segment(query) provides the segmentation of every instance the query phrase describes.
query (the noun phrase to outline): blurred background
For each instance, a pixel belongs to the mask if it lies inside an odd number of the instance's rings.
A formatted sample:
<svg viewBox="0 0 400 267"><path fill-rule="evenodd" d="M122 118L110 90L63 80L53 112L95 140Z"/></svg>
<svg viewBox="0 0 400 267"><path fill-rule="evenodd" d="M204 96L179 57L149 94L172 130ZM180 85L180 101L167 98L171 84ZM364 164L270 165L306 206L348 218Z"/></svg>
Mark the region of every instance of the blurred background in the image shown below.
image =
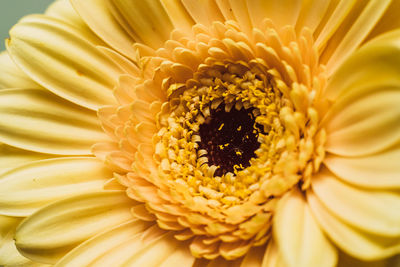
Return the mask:
<svg viewBox="0 0 400 267"><path fill-rule="evenodd" d="M0 51L5 50L4 40L9 36L8 33L9 29L15 24L16 24L19 19L25 15L36 13L43 13L46 9L47 6L51 4L54 0L0 0Z"/></svg>

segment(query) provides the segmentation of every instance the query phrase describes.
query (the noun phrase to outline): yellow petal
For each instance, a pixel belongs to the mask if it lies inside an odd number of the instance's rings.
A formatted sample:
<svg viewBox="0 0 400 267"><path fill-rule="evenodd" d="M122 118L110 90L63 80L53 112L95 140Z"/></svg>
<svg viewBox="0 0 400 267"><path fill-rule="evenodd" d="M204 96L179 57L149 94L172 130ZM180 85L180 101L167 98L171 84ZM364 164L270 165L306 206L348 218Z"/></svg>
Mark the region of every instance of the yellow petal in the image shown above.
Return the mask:
<svg viewBox="0 0 400 267"><path fill-rule="evenodd" d="M120 26L118 22L113 16L107 6L107 0L70 0L73 6L88 26L109 45L132 60L136 60L136 54L131 45L135 42L127 32Z"/></svg>
<svg viewBox="0 0 400 267"><path fill-rule="evenodd" d="M61 20L70 24L79 29L86 39L90 40L93 44L100 44L104 45L103 41L96 36L85 23L72 6L69 0L57 0L50 5L46 10L45 15Z"/></svg>
<svg viewBox="0 0 400 267"><path fill-rule="evenodd" d="M340 42L337 46L332 54L326 64L327 68L328 75L332 74L337 68L346 58L349 55L356 49L367 36L382 16L388 7L392 0L370 0L362 12L353 23L350 29L347 29L345 36L341 38Z"/></svg>
<svg viewBox="0 0 400 267"><path fill-rule="evenodd" d="M339 27L346 17L351 11L355 4L356 4L357 0L341 0L337 1L331 1L331 4L338 3L331 7L327 20L322 22L323 23L319 26L323 28L319 32L315 43L317 47L321 50L326 44Z"/></svg>
<svg viewBox="0 0 400 267"><path fill-rule="evenodd" d="M16 168L0 176L0 213L5 215L14 216L27 216L44 206L57 200L90 192L94 192L101 191L105 182L112 177L112 173L103 166L102 162L94 158L72 158L60 158L36 161Z"/></svg>
<svg viewBox="0 0 400 267"><path fill-rule="evenodd" d="M11 59L9 55L6 51L0 52L0 89L7 88L41 88L41 86L36 83L20 70Z"/></svg>
<svg viewBox="0 0 400 267"><path fill-rule="evenodd" d="M210 26L211 25L213 21L223 21L223 18L218 7L216 3L216 1L208 0L181 0L184 6L188 13L189 13L196 23L201 24L206 26Z"/></svg>
<svg viewBox="0 0 400 267"><path fill-rule="evenodd" d="M391 3L382 17L378 23L374 28L372 32L371 32L366 40L369 40L375 38L375 37L385 33L399 28L400 26L400 20L398 20L398 10L400 10L400 1L398 0L392 0Z"/></svg>
<svg viewBox="0 0 400 267"><path fill-rule="evenodd" d="M263 258L262 267L287 267L284 262L281 255L280 254L277 245L275 241L271 240L268 244L266 249L265 254Z"/></svg>
<svg viewBox="0 0 400 267"><path fill-rule="evenodd" d="M324 164L336 175L341 179L356 186L371 188L400 188L400 166L399 162L400 156L400 144L399 144L380 153L367 156L350 158L338 156L328 153L324 160Z"/></svg>
<svg viewBox="0 0 400 267"><path fill-rule="evenodd" d="M24 149L38 152L65 155L89 155L91 144L109 139L102 131L95 113L89 110L80 107L66 101L45 90L35 89L8 89L0 91L0 140L7 144Z"/></svg>
<svg viewBox="0 0 400 267"><path fill-rule="evenodd" d="M324 96L333 101L337 100L339 96L353 93L356 99L357 94L362 94L366 90L379 90L380 87L395 86L400 86L400 70L398 67L400 64L400 42L398 42L400 35L400 30L396 30L385 34L365 45L346 60L330 79L325 90Z"/></svg>
<svg viewBox="0 0 400 267"><path fill-rule="evenodd" d="M296 188L283 197L279 202L274 218L273 229L274 237L283 260L288 267L299 267L303 266L308 267L331 266L335 266L337 261L337 253L335 249L330 243L323 233L313 216L305 200L300 192Z"/></svg>
<svg viewBox="0 0 400 267"><path fill-rule="evenodd" d="M400 141L400 92L399 88L389 89L382 88L379 92L369 94L350 103L338 101L332 108L335 112L332 111L326 123L327 136L326 151L343 156L363 156L381 151Z"/></svg>
<svg viewBox="0 0 400 267"><path fill-rule="evenodd" d="M173 25L175 29L180 29L184 31L189 34L191 33L191 28L195 23L194 21L185 8L180 0L162 0L159 2L161 2Z"/></svg>
<svg viewBox="0 0 400 267"><path fill-rule="evenodd" d="M15 229L22 219L20 218L11 217L0 215L0 266L7 265L22 265L30 261L21 255L18 251L15 245L14 240Z"/></svg>
<svg viewBox="0 0 400 267"><path fill-rule="evenodd" d="M155 49L160 48L166 40L168 40L171 32L173 28L168 16L164 9L159 1L149 0L134 1L122 0L114 0L112 3L115 7L119 17L127 23L129 30L135 33L139 39L135 41L141 42Z"/></svg>
<svg viewBox="0 0 400 267"><path fill-rule="evenodd" d="M321 202L334 214L339 218L348 223L367 232L378 235L393 236L393 237L400 236L400 214L396 211L400 210L400 194L395 192L370 189L362 189L351 186L342 182L325 168L321 172L312 179L312 187L315 194Z"/></svg>
<svg viewBox="0 0 400 267"><path fill-rule="evenodd" d="M19 149L9 146L5 144L0 144L0 175L10 170L15 167L29 162L54 157L51 155L45 154L28 151Z"/></svg>
<svg viewBox="0 0 400 267"><path fill-rule="evenodd" d="M323 18L327 9L328 9L329 5L332 1L330 0L304 0L306 1L302 1L302 7L300 12L299 17L296 23L296 30L301 31L302 28L305 27L309 28L313 33Z"/></svg>
<svg viewBox="0 0 400 267"><path fill-rule="evenodd" d="M127 222L110 229L91 238L75 248L61 259L55 266L88 266L94 263L99 258L100 258L111 250L128 241L133 238L137 238L139 234L145 231L151 224L143 221L135 220Z"/></svg>
<svg viewBox="0 0 400 267"><path fill-rule="evenodd" d="M23 255L35 261L46 263L53 264L63 256L75 246L95 235L131 219L130 208L134 202L127 197L124 192L118 191L107 191L103 192L86 194L59 201L43 208L29 217L21 223L17 229L15 237L17 247Z"/></svg>
<svg viewBox="0 0 400 267"><path fill-rule="evenodd" d="M279 28L288 25L295 25L302 5L302 1L298 0L270 0L266 1L262 0L247 0L247 4L249 11L251 20L253 23L253 25L260 25L265 18L268 18L272 20L275 26Z"/></svg>
<svg viewBox="0 0 400 267"><path fill-rule="evenodd" d="M24 18L10 30L11 39L7 43L7 48L13 59L21 69L33 79L44 87L57 94L75 103L91 109L96 109L100 106L115 103L112 93L112 90L120 72L119 68L111 61L99 51L95 47L85 35L85 33L65 22L54 18L42 15L32 15Z"/></svg>
<svg viewBox="0 0 400 267"><path fill-rule="evenodd" d="M399 237L391 238L383 237L366 233L350 226L336 217L328 211L315 194L310 190L307 194L307 200L314 216L331 240L342 250L348 254L356 258L367 261L377 260L398 254L400 251Z"/></svg>

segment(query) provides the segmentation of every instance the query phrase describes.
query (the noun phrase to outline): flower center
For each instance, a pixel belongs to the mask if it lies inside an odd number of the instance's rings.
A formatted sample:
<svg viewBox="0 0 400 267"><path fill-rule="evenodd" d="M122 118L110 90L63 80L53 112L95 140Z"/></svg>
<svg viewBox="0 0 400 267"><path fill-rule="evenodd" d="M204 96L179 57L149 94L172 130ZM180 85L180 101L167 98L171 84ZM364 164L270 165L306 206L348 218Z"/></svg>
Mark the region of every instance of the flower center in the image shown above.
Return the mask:
<svg viewBox="0 0 400 267"><path fill-rule="evenodd" d="M228 113L225 109L225 105L221 105L216 109L211 111L211 115L207 121L200 125L199 133L201 140L199 143L199 149L203 149L207 151L206 157L208 158L208 163L218 167L213 176L221 176L229 172L234 172L244 169L250 165L250 159L255 157L255 151L261 146L257 140L262 127L255 122L255 118L252 112L253 108L237 110L236 108L232 108Z"/></svg>

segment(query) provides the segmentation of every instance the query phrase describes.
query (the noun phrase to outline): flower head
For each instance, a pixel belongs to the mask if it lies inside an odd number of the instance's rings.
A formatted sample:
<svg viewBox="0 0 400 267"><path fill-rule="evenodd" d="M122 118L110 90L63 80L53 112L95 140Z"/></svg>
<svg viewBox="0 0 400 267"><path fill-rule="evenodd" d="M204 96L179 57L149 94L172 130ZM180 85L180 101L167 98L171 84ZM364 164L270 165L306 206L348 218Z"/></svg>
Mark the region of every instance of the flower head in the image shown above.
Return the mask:
<svg viewBox="0 0 400 267"><path fill-rule="evenodd" d="M171 266L178 263L187 266L335 266L350 261L369 261L384 260L400 253L399 178L400 99L398 69L400 63L399 26L392 20L400 3L396 1L189 1L74 0L70 2L61 0L54 3L44 15L35 15L24 18L9 32L11 37L7 42L8 54L2 53L0 67L8 70L8 76L0 76L0 139L7 169L0 173L0 224L4 229L5 251L12 256L0 262L9 265L35 262L60 266Z"/></svg>

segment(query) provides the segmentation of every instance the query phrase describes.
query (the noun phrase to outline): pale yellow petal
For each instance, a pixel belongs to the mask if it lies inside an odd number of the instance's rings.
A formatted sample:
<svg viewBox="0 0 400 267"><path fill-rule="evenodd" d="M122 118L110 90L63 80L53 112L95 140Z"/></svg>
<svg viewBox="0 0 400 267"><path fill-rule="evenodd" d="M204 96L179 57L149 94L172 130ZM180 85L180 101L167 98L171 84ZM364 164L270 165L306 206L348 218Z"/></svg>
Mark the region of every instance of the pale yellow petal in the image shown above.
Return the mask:
<svg viewBox="0 0 400 267"><path fill-rule="evenodd" d="M66 101L47 91L38 89L9 89L0 91L0 141L13 146L28 150L45 153L65 155L86 155L90 154L90 148L94 143L108 139L101 129L100 124L96 116L95 112L82 108Z"/></svg>
<svg viewBox="0 0 400 267"><path fill-rule="evenodd" d="M350 29L348 29L333 53L332 54L326 64L327 70L327 74L331 75L340 65L361 43L367 36L382 16L390 4L392 0L370 0L367 5L360 14L352 25Z"/></svg>
<svg viewBox="0 0 400 267"><path fill-rule="evenodd" d="M90 40L92 43L100 45L100 44L104 45L103 41L92 32L86 23L85 23L72 6L70 0L57 0L51 4L46 10L45 15L64 21L79 29L83 36L84 35L86 39Z"/></svg>
<svg viewBox="0 0 400 267"><path fill-rule="evenodd" d="M15 167L29 162L43 159L52 158L53 155L38 153L33 152L24 150L9 146L5 144L0 144L0 175L10 170Z"/></svg>
<svg viewBox="0 0 400 267"><path fill-rule="evenodd" d="M181 241L175 240L173 232L170 232L151 242L142 242L141 249L135 251L129 259L124 264L124 266L135 266L158 267L162 266L165 267L169 267L174 266L174 261L176 265L177 257L182 261L181 262L177 261L184 266L190 266L194 262L195 258L190 253L189 247L187 243Z"/></svg>
<svg viewBox="0 0 400 267"><path fill-rule="evenodd" d="M303 267L335 266L337 261L337 251L330 243L323 233L320 227L315 220L302 194L296 188L283 197L278 204L273 225L274 237L283 260L288 267Z"/></svg>
<svg viewBox="0 0 400 267"><path fill-rule="evenodd" d="M399 162L400 156L400 144L397 145L379 153L363 157L353 157L351 158L338 156L328 153L324 160L324 164L339 178L353 185L370 188L400 188L400 166Z"/></svg>
<svg viewBox="0 0 400 267"><path fill-rule="evenodd" d="M6 51L0 52L0 89L9 88L40 88L42 87L28 77L21 69L19 69L11 59L9 55Z"/></svg>
<svg viewBox="0 0 400 267"><path fill-rule="evenodd" d="M306 1L302 1L302 5L300 13L298 19L296 23L296 30L301 31L302 28L305 27L309 28L313 33L323 18L327 9L328 9L329 5L332 1L330 0L304 0Z"/></svg>
<svg viewBox="0 0 400 267"><path fill-rule="evenodd" d="M194 21L185 8L180 0L160 0L174 27L174 28L182 30L190 35L191 31L191 27L196 23Z"/></svg>
<svg viewBox="0 0 400 267"><path fill-rule="evenodd" d="M16 168L9 171L0 176L0 214L12 216L28 216L42 207L57 200L86 193L102 191L105 182L112 177L112 173L103 166L102 162L95 158L71 157L36 161Z"/></svg>
<svg viewBox="0 0 400 267"><path fill-rule="evenodd" d="M105 230L113 227L131 219L130 208L133 203L122 191L105 191L103 192L87 194L59 201L43 208L29 217L21 223L17 229L15 237L17 247L23 255L35 261L46 263L53 264L73 248L89 238Z"/></svg>
<svg viewBox="0 0 400 267"><path fill-rule="evenodd" d="M339 27L349 13L350 13L357 1L358 0L339 0L336 6L332 7L334 8L326 22L322 25L322 29L319 33L315 43L317 47L321 50L325 47L326 44Z"/></svg>
<svg viewBox="0 0 400 267"><path fill-rule="evenodd" d="M334 102L340 96L348 94L354 94L354 98L357 98L357 94L362 94L366 90L379 90L380 87L395 86L400 86L400 70L398 67L400 64L400 30L396 30L385 34L365 45L346 60L330 79L323 95Z"/></svg>
<svg viewBox="0 0 400 267"><path fill-rule="evenodd" d="M253 23L253 25L260 25L262 21L266 18L268 18L272 20L275 26L279 28L288 25L295 25L299 15L302 5L302 0L270 0L266 1L262 0L246 0L250 15L251 20Z"/></svg>
<svg viewBox="0 0 400 267"><path fill-rule="evenodd" d="M271 240L268 244L266 249L265 254L263 258L262 267L287 267L287 265L285 265L284 260L283 260L277 245L275 241Z"/></svg>
<svg viewBox="0 0 400 267"><path fill-rule="evenodd" d="M87 240L75 248L61 259L55 266L89 266L109 251L129 240L130 240L146 230L151 224L147 222L137 220L133 220L107 230L103 233L101 233Z"/></svg>
<svg viewBox="0 0 400 267"><path fill-rule="evenodd" d="M11 217L0 215L0 266L7 265L22 265L30 261L21 255L18 251L15 245L14 240L15 229L22 219L23 218L19 218Z"/></svg>
<svg viewBox="0 0 400 267"><path fill-rule="evenodd" d="M202 24L206 26L210 26L213 21L223 21L223 17L215 0L181 0L184 6L188 13L189 13L196 23Z"/></svg>
<svg viewBox="0 0 400 267"><path fill-rule="evenodd" d="M120 26L118 22L113 16L107 6L107 0L70 0L73 6L88 26L101 38L108 44L112 47L132 60L136 60L137 57L135 52L132 48L132 44L135 42L125 30Z"/></svg>
<svg viewBox="0 0 400 267"><path fill-rule="evenodd" d="M397 143L400 139L400 92L399 88L383 88L378 92L369 94L354 101L349 103L340 99L333 105L331 113L326 122L327 139L326 150L332 153L344 156L363 156L381 151Z"/></svg>
<svg viewBox="0 0 400 267"><path fill-rule="evenodd" d="M339 218L348 223L367 232L378 235L391 236L395 237L400 235L400 213L396 212L400 210L400 194L395 192L372 189L362 189L351 186L341 181L326 169L324 169L313 178L311 184L315 194L322 203L334 214Z"/></svg>
<svg viewBox="0 0 400 267"><path fill-rule="evenodd" d="M96 258L96 260L92 262L91 266L130 266L129 261L134 259L144 254L155 245L159 242L164 242L166 236L166 232L159 229L157 225L154 225L142 232L137 233L136 235L132 235L116 246L109 250L101 256ZM132 265L135 266L152 266L150 260L148 264L138 265ZM154 259L156 259L159 255L154 254ZM175 243L171 243L172 248ZM171 234L167 236L171 237Z"/></svg>
<svg viewBox="0 0 400 267"><path fill-rule="evenodd" d="M7 48L13 59L21 69L33 79L44 87L68 100L91 109L97 109L103 105L116 103L111 92L121 71L115 64L95 48L95 44L85 37L85 33L65 22L48 16L40 15L32 15L24 18L10 30L11 39L7 43Z"/></svg>
<svg viewBox="0 0 400 267"><path fill-rule="evenodd" d="M166 40L168 40L173 27L168 15L167 14L159 1L149 0L134 1L122 0L115 0L111 2L115 7L120 17L125 20L131 31L140 39L135 41L141 42L155 49L160 48Z"/></svg>
<svg viewBox="0 0 400 267"><path fill-rule="evenodd" d="M342 250L353 257L366 261L377 260L398 254L400 251L400 245L398 237L393 238L385 237L369 234L358 229L350 226L336 217L328 211L315 194L310 190L307 194L307 200L312 211L319 224L324 230L325 234Z"/></svg>

